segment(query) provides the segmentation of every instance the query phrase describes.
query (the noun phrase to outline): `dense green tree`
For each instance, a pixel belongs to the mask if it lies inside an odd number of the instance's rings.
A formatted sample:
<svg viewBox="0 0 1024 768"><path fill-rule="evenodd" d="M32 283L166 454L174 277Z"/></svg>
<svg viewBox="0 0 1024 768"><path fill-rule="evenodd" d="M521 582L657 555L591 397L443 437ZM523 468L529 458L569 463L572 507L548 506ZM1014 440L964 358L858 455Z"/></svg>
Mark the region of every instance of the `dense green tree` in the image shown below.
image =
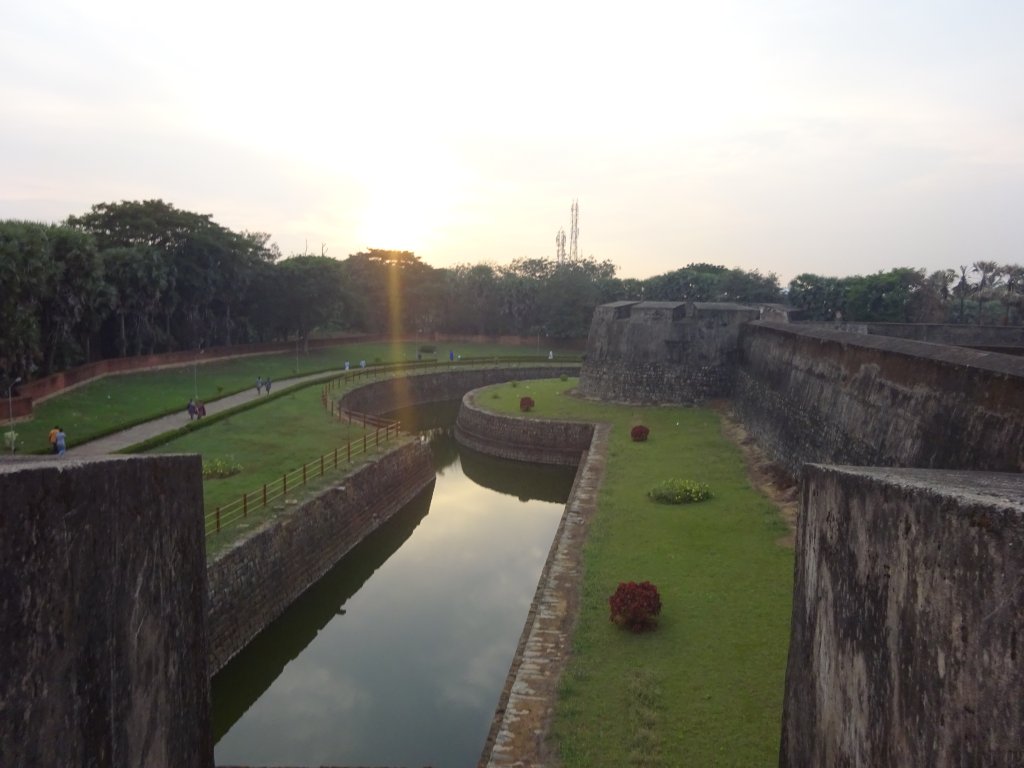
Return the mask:
<svg viewBox="0 0 1024 768"><path fill-rule="evenodd" d="M843 283L837 278L821 276L805 272L793 279L788 285L788 302L792 307L803 310L805 320L830 321L842 317L845 304L845 292Z"/></svg>
<svg viewBox="0 0 1024 768"><path fill-rule="evenodd" d="M337 320L343 313L346 300L346 292L344 286L344 271L340 262L326 256L295 256L284 260L276 265L276 274L283 297L282 322L286 323L289 330L294 330L308 352L308 339L313 331Z"/></svg>
<svg viewBox="0 0 1024 768"><path fill-rule="evenodd" d="M17 376L26 377L35 373L43 363L42 333L38 310L41 297L46 295L57 271L50 254L47 225L20 221L0 221L0 329L0 368L6 381L0 381L5 386Z"/></svg>
<svg viewBox="0 0 1024 768"><path fill-rule="evenodd" d="M844 297L843 314L844 319L856 321L887 322L907 322L915 320L912 316L918 297L924 286L924 271L907 268L899 268L866 276L856 276L842 280Z"/></svg>
<svg viewBox="0 0 1024 768"><path fill-rule="evenodd" d="M111 247L102 252L105 276L110 290L109 304L113 314L108 322L114 326L113 336L116 340L116 352L117 356L138 355L154 351L159 346L164 346L160 321L163 297L170 287L170 267L158 251L147 246Z"/></svg>
<svg viewBox="0 0 1024 768"><path fill-rule="evenodd" d="M83 232L64 226L47 227L48 249L52 267L48 286L40 298L39 313L42 338L45 354L43 369L48 372L64 369L90 358L90 338L99 328L110 306L111 291L105 278L103 262L92 238Z"/></svg>

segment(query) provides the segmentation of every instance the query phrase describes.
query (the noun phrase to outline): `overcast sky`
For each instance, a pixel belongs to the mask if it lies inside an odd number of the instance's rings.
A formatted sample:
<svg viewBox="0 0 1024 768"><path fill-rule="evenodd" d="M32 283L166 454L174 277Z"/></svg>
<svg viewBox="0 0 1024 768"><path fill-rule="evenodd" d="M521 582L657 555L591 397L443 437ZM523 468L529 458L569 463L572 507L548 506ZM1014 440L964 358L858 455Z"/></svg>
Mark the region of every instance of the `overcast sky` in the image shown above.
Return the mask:
<svg viewBox="0 0 1024 768"><path fill-rule="evenodd" d="M698 260L775 273L785 282L802 271L842 276L910 265L934 270L983 259L1024 264L1024 1L807 0L631 2L390 2L379 0L149 3L0 0L0 217L57 221L102 202L159 198L238 230L267 231L286 255L307 250L341 258L369 247L413 250L431 265L554 256L558 227L568 230L571 202L579 199L580 254L616 263L621 277L648 277Z"/></svg>

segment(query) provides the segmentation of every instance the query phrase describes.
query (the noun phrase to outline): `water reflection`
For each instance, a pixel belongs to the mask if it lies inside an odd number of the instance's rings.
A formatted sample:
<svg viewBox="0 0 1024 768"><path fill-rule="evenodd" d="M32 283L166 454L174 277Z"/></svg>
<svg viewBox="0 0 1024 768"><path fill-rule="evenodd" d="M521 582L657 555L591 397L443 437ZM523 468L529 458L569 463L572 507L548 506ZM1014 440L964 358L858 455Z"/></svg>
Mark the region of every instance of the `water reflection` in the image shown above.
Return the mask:
<svg viewBox="0 0 1024 768"><path fill-rule="evenodd" d="M290 606L286 620L274 622L219 672L214 681L214 692L219 704L213 709L212 724L215 742L219 740L274 681L288 663L302 652L334 617L346 614L345 604L409 537L429 511L434 488L433 482L406 506L351 551L344 559L304 593Z"/></svg>
<svg viewBox="0 0 1024 768"><path fill-rule="evenodd" d="M450 436L456 405L401 415L405 427L424 425L440 472L433 488L342 562L212 682L218 763L343 764L465 766L476 762L574 473L558 469L537 488L537 468L464 453ZM554 496L559 474L561 493L556 501L539 501ZM500 489L481 487L470 474Z"/></svg>

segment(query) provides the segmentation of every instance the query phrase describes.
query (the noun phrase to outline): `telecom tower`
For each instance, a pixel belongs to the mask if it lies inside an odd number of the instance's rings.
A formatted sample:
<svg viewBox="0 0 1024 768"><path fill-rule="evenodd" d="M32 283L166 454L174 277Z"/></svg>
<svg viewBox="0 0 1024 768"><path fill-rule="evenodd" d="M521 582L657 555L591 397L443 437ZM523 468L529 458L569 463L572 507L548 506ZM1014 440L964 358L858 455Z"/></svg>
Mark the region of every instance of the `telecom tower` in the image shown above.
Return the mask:
<svg viewBox="0 0 1024 768"><path fill-rule="evenodd" d="M570 241L569 257L570 261L574 263L579 260L578 248L579 230L578 222L579 212L578 200L574 200L571 209L571 218Z"/></svg>
<svg viewBox="0 0 1024 768"><path fill-rule="evenodd" d="M566 251L566 234L563 227L559 229L555 239L556 249L556 261L560 264L567 262L565 261L575 262L579 260L578 248L579 228L578 224L579 210L578 201L574 199L571 209L570 242L568 257Z"/></svg>

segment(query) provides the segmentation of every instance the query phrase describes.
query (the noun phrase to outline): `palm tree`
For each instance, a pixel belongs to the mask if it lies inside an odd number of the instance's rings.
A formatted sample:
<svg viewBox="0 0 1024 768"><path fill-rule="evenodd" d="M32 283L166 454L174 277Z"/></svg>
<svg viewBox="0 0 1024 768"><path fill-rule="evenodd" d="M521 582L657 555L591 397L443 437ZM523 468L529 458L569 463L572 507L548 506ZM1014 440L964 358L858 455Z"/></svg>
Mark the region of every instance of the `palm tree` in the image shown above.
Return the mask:
<svg viewBox="0 0 1024 768"><path fill-rule="evenodd" d="M982 309L984 300L991 295L992 291L1002 276L1001 268L995 261L976 261L972 266L972 272L977 272L980 276L979 281L975 287L975 291L978 299L978 317L977 321L980 326L982 320Z"/></svg>

